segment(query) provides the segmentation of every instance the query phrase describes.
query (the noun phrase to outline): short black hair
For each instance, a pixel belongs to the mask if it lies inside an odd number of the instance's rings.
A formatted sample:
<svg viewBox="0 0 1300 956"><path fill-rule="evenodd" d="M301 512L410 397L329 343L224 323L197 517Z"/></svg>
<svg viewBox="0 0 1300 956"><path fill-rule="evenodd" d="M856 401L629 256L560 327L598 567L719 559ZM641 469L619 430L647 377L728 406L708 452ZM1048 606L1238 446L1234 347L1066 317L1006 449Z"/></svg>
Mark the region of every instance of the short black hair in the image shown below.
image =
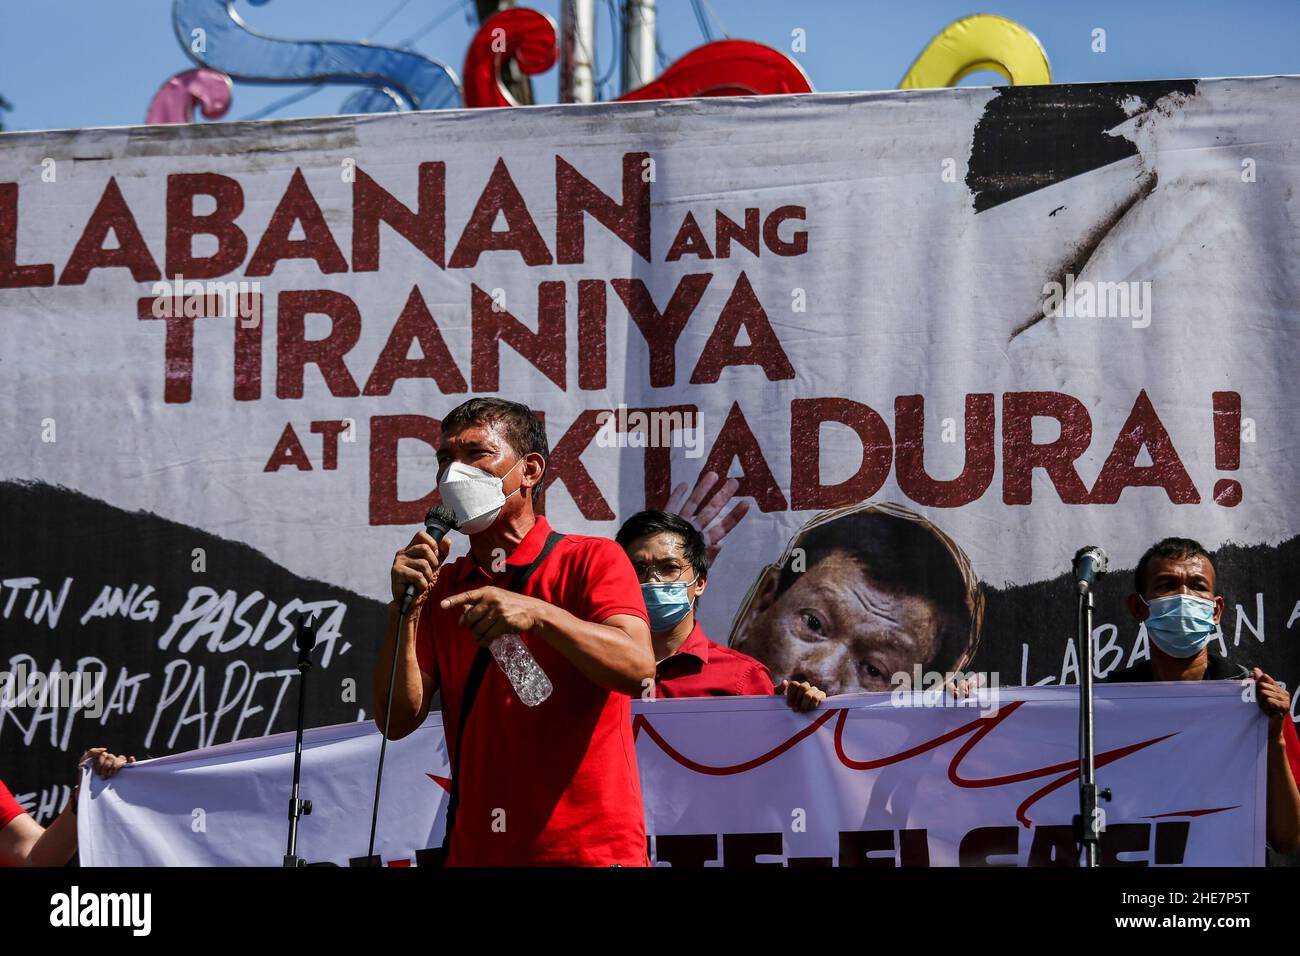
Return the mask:
<svg viewBox="0 0 1300 956"><path fill-rule="evenodd" d="M544 426L529 407L521 403L498 398L478 397L465 401L444 416L441 422L441 433L444 437L475 424L501 424L508 442L519 460L532 453L540 454L545 463L549 463L549 448ZM534 500L542 487L540 481L533 489Z"/></svg>
<svg viewBox="0 0 1300 956"><path fill-rule="evenodd" d="M1167 537L1154 544L1143 554L1136 567L1134 574L1135 591L1140 595L1145 593L1146 579L1146 569L1151 559L1173 559L1177 560L1201 556L1213 567L1213 559L1209 552L1197 541L1189 538Z"/></svg>
<svg viewBox="0 0 1300 956"><path fill-rule="evenodd" d="M676 534L682 541L684 555L691 564L697 578L707 578L709 562L706 542L702 534L689 522L678 515L663 511L644 510L627 519L616 534L615 541L626 550L636 541L646 536L661 533Z"/></svg>
<svg viewBox="0 0 1300 956"><path fill-rule="evenodd" d="M796 569L794 560L785 561L778 578L775 596L783 594L801 573L806 573L831 554L842 553L857 563L869 581L886 591L920 597L932 602L939 613L935 651L925 669L947 671L965 657L971 645L976 625L976 602L961 565L932 525L881 510L852 511L812 528L794 544L803 551L802 570Z"/></svg>

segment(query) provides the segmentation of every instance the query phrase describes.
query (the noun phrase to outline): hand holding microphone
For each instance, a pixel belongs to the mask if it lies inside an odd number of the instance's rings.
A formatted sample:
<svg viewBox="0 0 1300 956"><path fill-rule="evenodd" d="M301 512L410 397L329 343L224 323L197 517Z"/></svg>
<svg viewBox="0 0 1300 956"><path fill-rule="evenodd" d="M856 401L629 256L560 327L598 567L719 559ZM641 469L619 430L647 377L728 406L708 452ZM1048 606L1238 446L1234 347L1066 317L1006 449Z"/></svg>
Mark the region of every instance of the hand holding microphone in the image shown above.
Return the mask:
<svg viewBox="0 0 1300 956"><path fill-rule="evenodd" d="M404 615L413 607L419 607L437 579L438 569L450 550L450 542L445 540L445 534L457 526L455 516L449 509L439 506L430 509L425 518L425 530L418 532L407 547L397 553L391 571L391 582L394 601L400 601L400 611Z"/></svg>

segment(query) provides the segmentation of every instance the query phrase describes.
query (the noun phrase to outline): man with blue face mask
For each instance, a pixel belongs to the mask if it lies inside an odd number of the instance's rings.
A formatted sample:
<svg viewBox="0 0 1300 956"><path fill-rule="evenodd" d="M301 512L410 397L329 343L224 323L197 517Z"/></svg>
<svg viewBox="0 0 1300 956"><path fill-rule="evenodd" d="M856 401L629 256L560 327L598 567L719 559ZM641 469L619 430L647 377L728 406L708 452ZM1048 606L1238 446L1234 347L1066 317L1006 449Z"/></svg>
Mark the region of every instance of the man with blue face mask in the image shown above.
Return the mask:
<svg viewBox="0 0 1300 956"><path fill-rule="evenodd" d="M766 666L752 657L708 639L696 618L696 603L707 586L709 561L705 538L691 523L677 515L661 511L642 511L627 520L616 535L616 541L623 546L640 581L649 620L656 667L654 695L661 698L719 696L770 695L780 692L794 710L806 711L816 708L827 695L807 682L783 681L778 691Z"/></svg>
<svg viewBox="0 0 1300 956"><path fill-rule="evenodd" d="M1197 541L1183 538L1166 538L1148 549L1137 565L1135 576L1136 592L1127 597L1127 608L1135 621L1145 624L1151 651L1150 659L1106 676L1107 682L1222 680L1255 680L1256 701L1268 719L1267 839L1274 851L1293 854L1300 846L1300 744L1290 713L1290 697L1286 689L1257 667L1250 671L1209 650L1224 609L1224 598L1216 593L1216 573L1209 554Z"/></svg>

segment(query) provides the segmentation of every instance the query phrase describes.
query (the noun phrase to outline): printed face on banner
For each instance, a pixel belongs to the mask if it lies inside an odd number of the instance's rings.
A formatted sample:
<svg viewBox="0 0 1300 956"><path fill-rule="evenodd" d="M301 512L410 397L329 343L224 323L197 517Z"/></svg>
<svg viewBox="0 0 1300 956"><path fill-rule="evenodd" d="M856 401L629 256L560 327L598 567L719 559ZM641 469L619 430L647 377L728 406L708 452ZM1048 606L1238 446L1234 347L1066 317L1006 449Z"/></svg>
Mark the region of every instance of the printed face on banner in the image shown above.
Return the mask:
<svg viewBox="0 0 1300 956"><path fill-rule="evenodd" d="M778 594L779 580L758 597L747 641L738 648L764 662L774 674L788 675L794 681L808 681L832 694L887 690L891 673L910 672L914 664L928 665L939 641L938 607L926 597L885 591L870 581L865 570L847 549L831 551L812 568Z"/></svg>
<svg viewBox="0 0 1300 956"><path fill-rule="evenodd" d="M965 555L931 523L899 506L884 507L868 505L846 508L827 519L817 519L793 541L780 565L767 568L739 615L731 633L734 646L764 662L778 679L808 681L830 694L890 690L893 676L915 670L950 672L969 660L978 639L977 594L972 592Z"/></svg>

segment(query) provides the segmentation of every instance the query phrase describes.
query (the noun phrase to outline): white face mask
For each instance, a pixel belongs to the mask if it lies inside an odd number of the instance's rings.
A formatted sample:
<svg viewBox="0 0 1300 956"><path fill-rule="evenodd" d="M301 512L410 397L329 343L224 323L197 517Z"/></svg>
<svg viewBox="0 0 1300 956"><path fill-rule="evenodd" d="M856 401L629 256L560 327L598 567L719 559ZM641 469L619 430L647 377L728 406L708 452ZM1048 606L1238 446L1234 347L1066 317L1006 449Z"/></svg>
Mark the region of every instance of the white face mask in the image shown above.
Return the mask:
<svg viewBox="0 0 1300 956"><path fill-rule="evenodd" d="M445 505L455 513L458 523L458 530L465 534L473 534L487 529L494 523L507 499L503 489L504 480L524 459L520 459L504 476L498 477L482 469L458 462L450 463L439 480L438 487Z"/></svg>

